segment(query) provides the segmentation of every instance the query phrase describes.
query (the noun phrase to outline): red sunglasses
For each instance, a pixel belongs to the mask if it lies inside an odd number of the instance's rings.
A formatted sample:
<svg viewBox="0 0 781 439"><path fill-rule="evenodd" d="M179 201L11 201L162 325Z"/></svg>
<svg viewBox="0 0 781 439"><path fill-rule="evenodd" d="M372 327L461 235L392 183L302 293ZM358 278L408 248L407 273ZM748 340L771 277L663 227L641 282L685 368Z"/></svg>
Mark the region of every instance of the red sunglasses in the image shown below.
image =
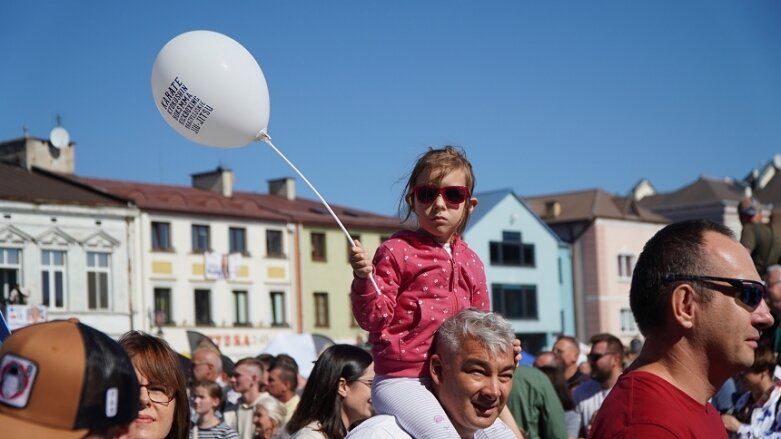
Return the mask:
<svg viewBox="0 0 781 439"><path fill-rule="evenodd" d="M413 192L415 195L417 201L426 205L433 203L440 194L446 202L450 204L459 204L465 201L470 196L468 187L462 186L453 186L439 187L431 185L421 185L413 187Z"/></svg>

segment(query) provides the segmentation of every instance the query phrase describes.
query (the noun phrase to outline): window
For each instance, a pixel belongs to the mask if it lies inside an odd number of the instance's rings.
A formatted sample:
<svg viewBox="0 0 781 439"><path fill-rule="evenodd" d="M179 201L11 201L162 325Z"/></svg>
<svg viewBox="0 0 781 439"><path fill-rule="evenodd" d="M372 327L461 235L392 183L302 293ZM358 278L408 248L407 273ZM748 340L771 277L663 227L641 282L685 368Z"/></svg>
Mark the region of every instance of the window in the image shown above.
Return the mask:
<svg viewBox="0 0 781 439"><path fill-rule="evenodd" d="M347 261L349 264L350 260L351 252L352 245L349 240L346 240L347 256ZM360 240L360 235L350 235L354 242L356 240Z"/></svg>
<svg viewBox="0 0 781 439"><path fill-rule="evenodd" d="M110 253L87 252L87 275L88 309L101 309L105 310L110 308L109 300L110 270Z"/></svg>
<svg viewBox="0 0 781 439"><path fill-rule="evenodd" d="M323 233L311 233L312 261L326 261L326 235Z"/></svg>
<svg viewBox="0 0 781 439"><path fill-rule="evenodd" d="M237 253L246 254L246 228L238 228L230 227L229 230L229 253Z"/></svg>
<svg viewBox="0 0 781 439"><path fill-rule="evenodd" d="M492 284L492 302L494 311L503 314L506 318L523 319L538 319L536 285L516 285Z"/></svg>
<svg viewBox="0 0 781 439"><path fill-rule="evenodd" d="M523 244L520 232L516 232L504 231L502 242L497 242L493 241L489 243L490 257L490 264L497 265L531 267L535 267L535 248L534 244Z"/></svg>
<svg viewBox="0 0 781 439"><path fill-rule="evenodd" d="M266 253L268 257L284 257L283 246L283 234L281 230L266 230Z"/></svg>
<svg viewBox="0 0 781 439"><path fill-rule="evenodd" d="M195 289L195 323L198 325L212 325L210 297L210 290L200 289Z"/></svg>
<svg viewBox="0 0 781 439"><path fill-rule="evenodd" d="M20 276L21 264L21 250L10 248L0 248L0 294L6 298L10 297L10 294L14 287L18 286Z"/></svg>
<svg viewBox="0 0 781 439"><path fill-rule="evenodd" d="M244 326L249 325L248 310L248 298L247 291L243 290L233 290L234 302L234 319L235 325Z"/></svg>
<svg viewBox="0 0 781 439"><path fill-rule="evenodd" d="M192 252L204 252L210 250L210 231L209 226L205 225L192 225Z"/></svg>
<svg viewBox="0 0 781 439"><path fill-rule="evenodd" d="M621 333L637 333L637 328L636 323L633 315L630 308L623 308L620 310L621 328Z"/></svg>
<svg viewBox="0 0 781 439"><path fill-rule="evenodd" d="M66 255L65 251L51 250L42 250L42 258L41 262L42 270L42 289L43 305L55 309L63 309L65 305L65 284L65 273Z"/></svg>
<svg viewBox="0 0 781 439"><path fill-rule="evenodd" d="M155 324L159 326L172 324L171 309L171 292L170 288L154 288L154 312Z"/></svg>
<svg viewBox="0 0 781 439"><path fill-rule="evenodd" d="M151 222L152 244L152 249L160 251L163 250L171 250L170 223L160 222Z"/></svg>
<svg viewBox="0 0 781 439"><path fill-rule="evenodd" d="M626 279L631 279L632 274L634 267L634 256L627 254L618 254L618 272L619 278Z"/></svg>
<svg viewBox="0 0 781 439"><path fill-rule="evenodd" d="M278 291L271 291L270 294L272 326L287 326L286 318L285 305L285 293Z"/></svg>
<svg viewBox="0 0 781 439"><path fill-rule="evenodd" d="M323 292L314 292L315 306L315 327L329 327L329 319L328 298L328 294Z"/></svg>

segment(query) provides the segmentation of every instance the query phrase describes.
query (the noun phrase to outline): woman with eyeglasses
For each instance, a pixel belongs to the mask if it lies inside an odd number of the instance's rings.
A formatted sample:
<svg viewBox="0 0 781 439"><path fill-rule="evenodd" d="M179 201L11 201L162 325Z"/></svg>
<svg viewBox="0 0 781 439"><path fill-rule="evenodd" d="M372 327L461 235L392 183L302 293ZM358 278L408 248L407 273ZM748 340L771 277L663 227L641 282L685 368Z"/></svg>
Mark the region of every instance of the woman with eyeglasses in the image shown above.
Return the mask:
<svg viewBox="0 0 781 439"><path fill-rule="evenodd" d="M189 423L189 407L187 398L185 378L176 354L164 340L138 331L129 331L118 342L124 348L133 363L140 386L139 411L135 424L135 439L184 439L188 437Z"/></svg>
<svg viewBox="0 0 781 439"><path fill-rule="evenodd" d="M337 344L325 349L316 362L309 377L298 405L286 427L292 439L343 439L351 426L373 415L371 396L371 389L374 373L372 356L366 351L358 347L344 344Z"/></svg>

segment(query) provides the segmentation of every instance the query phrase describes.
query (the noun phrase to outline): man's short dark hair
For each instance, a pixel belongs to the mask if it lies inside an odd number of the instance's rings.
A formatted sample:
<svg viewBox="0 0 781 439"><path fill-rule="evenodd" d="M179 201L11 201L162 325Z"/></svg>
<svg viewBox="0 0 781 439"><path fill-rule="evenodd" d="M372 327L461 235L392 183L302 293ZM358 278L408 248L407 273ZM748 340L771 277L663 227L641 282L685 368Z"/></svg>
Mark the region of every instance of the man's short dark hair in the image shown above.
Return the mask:
<svg viewBox="0 0 781 439"><path fill-rule="evenodd" d="M272 366L272 370L279 370L280 381L289 385L291 390L295 392L298 386L298 378L296 370L292 368L290 364L286 363L279 363Z"/></svg>
<svg viewBox="0 0 781 439"><path fill-rule="evenodd" d="M270 369L278 368L276 367L283 365L288 367L295 371L297 375L299 371L299 366L294 358L290 355L283 353L279 353L281 354L276 355L272 361Z"/></svg>
<svg viewBox="0 0 781 439"><path fill-rule="evenodd" d="M592 346L598 343L602 342L606 342L607 346L607 352L619 355L619 359L623 361L624 353L624 346L620 339L613 335L609 333L600 333L594 335L590 338L590 342Z"/></svg>
<svg viewBox="0 0 781 439"><path fill-rule="evenodd" d="M634 269L630 292L630 306L641 333L646 336L664 328L666 312L672 292L677 284L662 283L662 276L669 274L715 275L719 273L710 273L708 263L703 256L704 235L708 232L715 232L734 239L734 233L727 227L708 220L685 220L668 225L658 232L646 243Z"/></svg>

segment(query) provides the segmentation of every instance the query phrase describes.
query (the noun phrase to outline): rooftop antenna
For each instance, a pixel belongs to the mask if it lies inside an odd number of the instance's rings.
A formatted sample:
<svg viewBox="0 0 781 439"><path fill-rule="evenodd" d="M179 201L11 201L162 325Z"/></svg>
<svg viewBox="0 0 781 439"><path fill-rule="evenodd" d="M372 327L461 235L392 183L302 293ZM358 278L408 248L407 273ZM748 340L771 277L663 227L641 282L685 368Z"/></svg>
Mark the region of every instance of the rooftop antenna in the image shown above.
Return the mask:
<svg viewBox="0 0 781 439"><path fill-rule="evenodd" d="M69 134L67 130L61 126L61 117L58 113L56 116L56 127L51 130L49 138L51 144L58 150L64 148L70 144L70 139Z"/></svg>

